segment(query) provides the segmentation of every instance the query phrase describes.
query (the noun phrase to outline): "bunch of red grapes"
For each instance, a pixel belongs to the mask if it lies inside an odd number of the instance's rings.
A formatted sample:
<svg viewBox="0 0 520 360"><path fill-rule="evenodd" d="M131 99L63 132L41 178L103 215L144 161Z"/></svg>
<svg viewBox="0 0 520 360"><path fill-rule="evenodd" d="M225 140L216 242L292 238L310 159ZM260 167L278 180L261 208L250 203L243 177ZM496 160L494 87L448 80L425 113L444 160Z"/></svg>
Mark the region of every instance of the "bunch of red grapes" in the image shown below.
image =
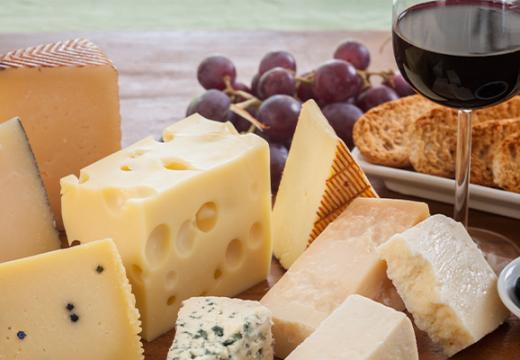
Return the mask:
<svg viewBox="0 0 520 360"><path fill-rule="evenodd" d="M237 81L236 69L232 61L223 56L217 55L208 57L201 62L197 71L198 82L208 91L193 99L187 110L187 115L198 113L206 118L218 121L231 121L239 132L254 132L266 139L270 143L272 188L275 194L281 177L300 111L302 102L313 99L319 104L325 116L340 138L342 138L349 148L353 149L352 131L354 124L364 112L382 103L413 94L413 90L400 74L391 71L371 72L367 70L370 63L370 54L367 47L357 41L346 41L338 46L334 53L333 58L312 71L297 76L297 65L293 55L285 51L271 51L263 57L259 65L258 72L253 78L250 86ZM372 76L379 76L383 80L381 85L373 86L370 80Z"/></svg>

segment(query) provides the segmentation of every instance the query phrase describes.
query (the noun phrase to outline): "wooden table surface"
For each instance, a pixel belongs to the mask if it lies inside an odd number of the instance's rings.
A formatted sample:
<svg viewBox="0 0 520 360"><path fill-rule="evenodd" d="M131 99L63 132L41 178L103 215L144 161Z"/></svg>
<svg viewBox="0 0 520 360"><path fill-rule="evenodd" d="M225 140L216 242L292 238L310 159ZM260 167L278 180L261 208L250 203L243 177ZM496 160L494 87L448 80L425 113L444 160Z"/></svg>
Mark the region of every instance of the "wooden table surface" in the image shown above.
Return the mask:
<svg viewBox="0 0 520 360"><path fill-rule="evenodd" d="M121 112L123 121L123 144L128 145L150 134L159 136L162 129L176 120L183 118L190 99L203 91L196 81L196 66L206 55L220 52L232 59L237 67L239 80L248 83L255 72L262 55L271 50L283 49L291 52L296 56L299 72L309 70L330 58L337 44L346 38L354 38L367 44L372 52L372 70L394 68L391 46L388 42L390 34L386 32L293 32L289 33L277 32L157 32L137 33L65 33L43 34L0 34L0 54L13 49L52 41L78 37L86 37L94 41L106 51L120 71ZM457 354L453 359L491 360L498 359L520 359L520 322L512 317L504 325L475 345ZM498 232L514 240L520 245L520 221L478 211L470 211L471 225ZM145 343L146 360L164 360L173 337L172 331L151 343ZM240 297L258 300L282 274L282 270L274 260L270 279L243 293ZM417 331L421 360L436 360L445 359L439 348L432 344L424 333ZM427 200L432 213L451 215L451 206ZM374 185L381 196L394 198L415 199L386 190L379 181L375 181Z"/></svg>

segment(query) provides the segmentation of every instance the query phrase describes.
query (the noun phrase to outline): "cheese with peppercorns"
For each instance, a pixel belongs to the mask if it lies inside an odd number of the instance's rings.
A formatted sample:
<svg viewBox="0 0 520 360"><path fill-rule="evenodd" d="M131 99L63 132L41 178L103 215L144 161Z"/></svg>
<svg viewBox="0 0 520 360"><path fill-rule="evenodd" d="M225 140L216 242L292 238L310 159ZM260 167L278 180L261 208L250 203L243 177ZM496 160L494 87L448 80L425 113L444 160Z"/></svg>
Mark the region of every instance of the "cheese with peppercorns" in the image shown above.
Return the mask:
<svg viewBox="0 0 520 360"><path fill-rule="evenodd" d="M176 325L176 335L166 360L177 360L198 359L211 360L215 359L246 360L273 360L271 325L271 315L269 310L258 302L220 297L194 297L184 302L179 314Z"/></svg>
<svg viewBox="0 0 520 360"><path fill-rule="evenodd" d="M110 240L101 240L92 243L7 262L0 264L0 360L58 360L63 359L86 360L140 360L144 358L139 336L140 328L139 315L124 268L114 243Z"/></svg>

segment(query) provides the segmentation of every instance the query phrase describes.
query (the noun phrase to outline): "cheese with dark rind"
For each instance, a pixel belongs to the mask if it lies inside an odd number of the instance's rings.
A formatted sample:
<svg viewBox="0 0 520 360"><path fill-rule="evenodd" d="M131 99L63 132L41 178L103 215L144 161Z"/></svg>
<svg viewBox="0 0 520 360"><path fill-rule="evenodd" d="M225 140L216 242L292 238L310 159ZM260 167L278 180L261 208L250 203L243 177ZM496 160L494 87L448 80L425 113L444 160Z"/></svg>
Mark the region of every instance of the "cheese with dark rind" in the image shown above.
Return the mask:
<svg viewBox="0 0 520 360"><path fill-rule="evenodd" d="M54 227L54 218L47 200L47 195L40 176L39 171L23 128L19 119L12 119L0 124L0 230L0 262L38 254L44 252L59 249L60 241L58 233Z"/></svg>

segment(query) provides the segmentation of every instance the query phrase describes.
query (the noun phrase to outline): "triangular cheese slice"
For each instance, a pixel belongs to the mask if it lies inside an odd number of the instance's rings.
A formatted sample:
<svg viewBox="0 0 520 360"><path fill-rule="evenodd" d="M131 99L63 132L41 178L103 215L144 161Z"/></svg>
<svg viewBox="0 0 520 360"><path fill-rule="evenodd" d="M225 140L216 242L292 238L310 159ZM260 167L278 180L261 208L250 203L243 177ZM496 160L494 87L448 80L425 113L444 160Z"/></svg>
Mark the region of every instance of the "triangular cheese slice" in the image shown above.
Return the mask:
<svg viewBox="0 0 520 360"><path fill-rule="evenodd" d="M273 217L274 253L284 268L288 268L317 236L357 197L377 197L376 193L363 172L352 156L345 144L336 134L314 101L310 100L303 105L274 206Z"/></svg>

